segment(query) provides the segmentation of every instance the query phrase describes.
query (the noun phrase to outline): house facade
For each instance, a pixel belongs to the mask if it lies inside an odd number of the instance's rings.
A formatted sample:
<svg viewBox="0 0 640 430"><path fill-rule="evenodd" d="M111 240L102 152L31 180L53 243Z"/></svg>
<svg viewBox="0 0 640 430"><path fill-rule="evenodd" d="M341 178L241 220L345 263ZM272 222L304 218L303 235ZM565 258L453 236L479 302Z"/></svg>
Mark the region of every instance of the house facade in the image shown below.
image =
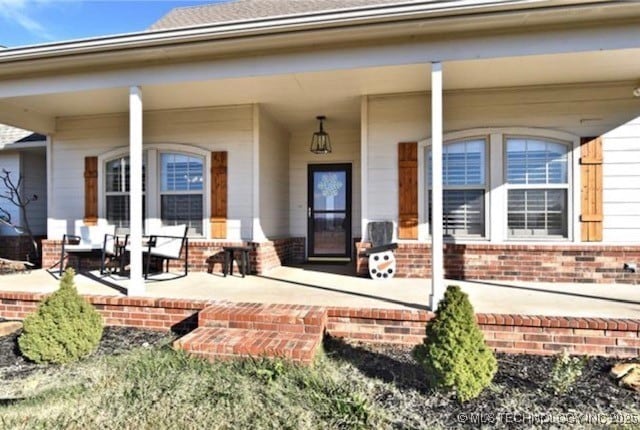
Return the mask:
<svg viewBox="0 0 640 430"><path fill-rule="evenodd" d="M46 137L29 131L0 124L0 175L4 176L4 172L8 172L8 178L17 188L22 195L32 200L27 207L26 218L32 233L39 240L45 238L47 232ZM23 230L25 222L22 209L7 199L0 197L0 217L5 222L0 222L0 258L19 260L35 259L34 251L29 238ZM10 185L0 181L0 195L10 197Z"/></svg>
<svg viewBox="0 0 640 430"><path fill-rule="evenodd" d="M49 194L45 267L56 262L60 238L84 225L113 224L129 228L135 238L162 225L189 224L191 267L197 270L216 270L216 256L224 244L251 244L258 273L282 264L312 260L352 260L364 274L367 262L357 256L368 246L367 226L370 221L393 221L399 276L556 282L638 282L632 266L640 261L640 17L640 6L632 2L550 1L317 1L303 2L241 0L172 12L145 32L48 45L8 49L0 52L0 121L46 134ZM310 151L311 137L318 129L317 115L327 116L323 126L331 137L332 152L319 154ZM132 278L142 267L132 258Z"/></svg>

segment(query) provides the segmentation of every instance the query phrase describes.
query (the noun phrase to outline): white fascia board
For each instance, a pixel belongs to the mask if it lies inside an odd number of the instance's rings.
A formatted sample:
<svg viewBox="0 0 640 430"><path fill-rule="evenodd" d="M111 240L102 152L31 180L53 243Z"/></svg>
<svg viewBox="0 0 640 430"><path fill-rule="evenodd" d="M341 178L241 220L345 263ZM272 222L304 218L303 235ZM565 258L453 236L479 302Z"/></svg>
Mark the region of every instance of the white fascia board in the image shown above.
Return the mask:
<svg viewBox="0 0 640 430"><path fill-rule="evenodd" d="M46 148L46 140L40 140L42 141L37 141L17 142L5 144L0 144L0 151L16 151L26 149L42 148Z"/></svg>
<svg viewBox="0 0 640 430"><path fill-rule="evenodd" d="M516 27L554 23L563 25L570 21L603 20L610 17L622 18L638 12L637 8L623 2L590 0L493 0L453 0L444 2L420 1L399 5L380 5L362 8L280 17L156 31L150 31L48 44L5 49L0 51L0 65L23 67L33 70L48 70L74 64L88 66L91 56L101 55L104 63L122 64L124 60L141 61L163 60L187 56L192 49L210 55L223 47L222 41L236 41L247 49L267 49L268 47L258 43L259 39L270 40L273 49L294 46L302 37L315 44L319 40L329 40L326 36L330 31L334 31L334 42L345 41L355 33L362 39L371 39L371 34L387 39L391 34L383 34L382 28L371 31L371 25L396 25L385 27L385 31L393 32L397 36L404 34L445 34L455 30L474 31L478 29ZM4 67L3 74L16 72ZM267 38L275 35L286 36L274 39ZM514 14L520 13L520 19L514 20ZM236 46L235 52L242 51Z"/></svg>
<svg viewBox="0 0 640 430"><path fill-rule="evenodd" d="M125 87L134 82L140 85L158 85L194 81L327 71L412 64L423 64L429 61L451 61L473 59L483 59L611 50L638 49L637 40L640 40L640 26L633 24L572 29L566 28L549 29L539 33L505 33L481 36L474 35L448 40L416 40L385 44L350 46L331 49L313 50L309 49L290 52L278 52L270 55L229 58L216 60L115 70L102 70L85 73L61 74L54 76L0 80L0 98Z"/></svg>
<svg viewBox="0 0 640 430"><path fill-rule="evenodd" d="M6 59L26 59L33 56L64 55L89 51L93 49L128 49L151 43L160 44L168 42L197 41L199 36L212 37L216 35L229 36L231 32L236 37L248 36L247 32L256 33L259 29L271 34L286 27L308 30L310 25L325 27L332 24L363 24L366 19L376 21L403 18L415 18L415 14L425 14L433 16L460 15L498 10L502 11L544 6L557 5L558 1L546 2L539 0L520 0L516 1L494 0L459 0L443 2L423 1L400 5L378 5L370 7L318 12L298 15L262 18L248 21L235 21L216 24L173 29L137 32L101 37L89 38L70 41L3 49L0 53L0 62ZM586 2L569 1L564 4Z"/></svg>

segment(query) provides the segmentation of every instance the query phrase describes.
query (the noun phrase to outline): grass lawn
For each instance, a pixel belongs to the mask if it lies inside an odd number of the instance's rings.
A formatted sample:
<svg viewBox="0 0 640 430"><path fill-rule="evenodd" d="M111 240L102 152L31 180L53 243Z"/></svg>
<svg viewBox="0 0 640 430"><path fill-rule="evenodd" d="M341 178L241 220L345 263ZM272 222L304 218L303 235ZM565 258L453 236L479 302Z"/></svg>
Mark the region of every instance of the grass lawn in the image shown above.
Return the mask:
<svg viewBox="0 0 640 430"><path fill-rule="evenodd" d="M300 368L278 361L209 362L189 357L166 346L135 349L120 355L91 358L79 364L45 369L4 384L0 391L6 402L0 409L0 426L9 429L31 428L100 429L231 429L377 428L383 417L367 402L366 387L360 386L339 371L339 367L322 357L314 368ZM22 399L11 402L7 398Z"/></svg>
<svg viewBox="0 0 640 430"><path fill-rule="evenodd" d="M107 329L98 353L78 363L65 366L43 366L25 362L14 349L15 338L0 338L0 389L0 429L373 429L526 428L542 429L555 428L640 428L640 395L617 386L607 375L613 359L592 357L571 392L555 396L546 385L553 360L549 357L499 355L499 371L491 386L476 399L460 404L451 393L434 393L426 386L424 372L411 357L410 348L393 346L351 345L329 337L313 368L298 367L279 361L255 360L211 363L171 350L168 337L142 331Z"/></svg>

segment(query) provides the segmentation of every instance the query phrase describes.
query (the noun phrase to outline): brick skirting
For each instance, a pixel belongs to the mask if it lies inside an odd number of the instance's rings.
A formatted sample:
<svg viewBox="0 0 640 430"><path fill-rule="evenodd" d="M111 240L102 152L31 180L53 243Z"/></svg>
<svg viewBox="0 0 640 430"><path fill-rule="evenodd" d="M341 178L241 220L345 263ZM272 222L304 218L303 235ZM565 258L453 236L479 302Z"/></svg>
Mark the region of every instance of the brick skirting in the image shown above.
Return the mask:
<svg viewBox="0 0 640 430"><path fill-rule="evenodd" d="M637 357L640 353L640 319L595 318L484 314L477 314L477 320L490 346L496 351L510 353L555 354L558 350L567 349L569 353L624 357ZM84 296L103 317L107 325L136 327L184 333L197 327L199 311L210 305L234 305L224 301L101 296ZM432 312L415 310L367 309L337 307L330 307L325 331L332 336L372 343L391 343L415 345L423 340L426 322L434 316ZM47 294L6 292L0 290L0 317L10 319L22 319L35 310L39 302Z"/></svg>
<svg viewBox="0 0 640 430"><path fill-rule="evenodd" d="M297 238L287 238L277 239L267 242L251 243L254 247L253 259L252 263L255 271L260 274L264 273L271 269L285 265L303 263L305 258L305 238L301 237Z"/></svg>
<svg viewBox="0 0 640 430"><path fill-rule="evenodd" d="M261 274L268 270L283 265L304 262L305 238L284 238L262 242L233 242L194 240L189 240L189 250L188 263L190 271L205 272L221 272L224 257L222 251L223 246L238 246L247 245L253 248L250 254L251 265L254 273ZM74 268L89 269L96 269L100 267L101 259L101 250L90 253L71 254L65 264ZM61 240L42 240L43 268L57 268L60 260ZM179 261L171 261L170 267L181 270L183 262Z"/></svg>
<svg viewBox="0 0 640 430"><path fill-rule="evenodd" d="M40 261L35 261L29 256L33 255L33 251L32 244L28 236L4 236L0 236L0 257L13 260L30 261L35 264L40 264ZM41 249L42 247L41 243L45 237L41 236L34 237L35 238Z"/></svg>
<svg viewBox="0 0 640 430"><path fill-rule="evenodd" d="M524 245L494 244L446 244L444 248L445 268L445 276L450 279L471 280L495 280L512 281L590 283L623 283L636 284L640 283L640 273L633 273L623 269L624 263L628 262L640 264L640 246L566 245L542 245L538 244ZM400 243L395 253L397 261L396 277L423 277L427 278L431 276L431 246L427 243ZM357 274L368 275L367 258L360 256L363 250L369 247L369 243L356 243L357 259Z"/></svg>

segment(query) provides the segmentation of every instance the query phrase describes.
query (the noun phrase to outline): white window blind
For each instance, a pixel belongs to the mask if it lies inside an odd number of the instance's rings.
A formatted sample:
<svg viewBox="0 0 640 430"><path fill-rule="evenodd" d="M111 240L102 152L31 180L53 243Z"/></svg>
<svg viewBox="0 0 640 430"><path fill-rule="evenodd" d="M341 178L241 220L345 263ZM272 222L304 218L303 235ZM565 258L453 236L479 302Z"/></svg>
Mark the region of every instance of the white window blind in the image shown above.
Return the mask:
<svg viewBox="0 0 640 430"><path fill-rule="evenodd" d="M130 167L129 156L108 161L105 166L105 197L106 220L109 224L124 228L129 228L130 221L129 202L130 180L129 182ZM143 166L143 193L146 189L146 174L145 163ZM146 215L146 204L143 196L143 219Z"/></svg>
<svg viewBox="0 0 640 430"><path fill-rule="evenodd" d="M161 171L161 217L163 225L174 225L185 224L189 226L189 235L203 235L203 222L204 160L200 157L177 153L162 153L160 157Z"/></svg>
<svg viewBox="0 0 640 430"><path fill-rule="evenodd" d="M486 139L470 139L468 140L446 143L443 148L443 225L445 235L464 237L483 237L485 233L485 208L486 178ZM431 208L431 201L432 197L430 168L431 164L431 154L429 153L428 183L429 187L429 218L430 224L432 219Z"/></svg>
<svg viewBox="0 0 640 430"><path fill-rule="evenodd" d="M556 237L567 237L568 233L567 223L568 175L568 148L565 144L537 138L507 137L506 142L505 172L508 191L508 232L510 237L535 237L539 236Z"/></svg>

